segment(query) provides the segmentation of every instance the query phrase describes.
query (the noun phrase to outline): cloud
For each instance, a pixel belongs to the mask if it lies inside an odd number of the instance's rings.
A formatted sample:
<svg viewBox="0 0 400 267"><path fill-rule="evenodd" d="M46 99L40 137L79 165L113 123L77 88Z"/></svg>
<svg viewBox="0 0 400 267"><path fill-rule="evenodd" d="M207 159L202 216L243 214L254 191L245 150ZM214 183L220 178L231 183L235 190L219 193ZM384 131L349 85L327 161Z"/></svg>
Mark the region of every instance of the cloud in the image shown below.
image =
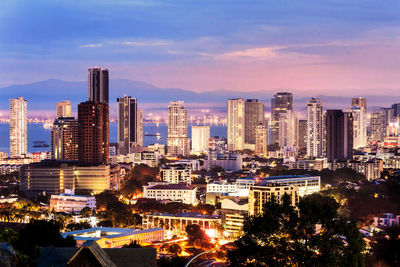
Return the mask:
<svg viewBox="0 0 400 267"><path fill-rule="evenodd" d="M149 40L147 41L126 41L122 42L123 45L130 46L142 47L151 46L166 46L170 44L170 42L166 40Z"/></svg>
<svg viewBox="0 0 400 267"><path fill-rule="evenodd" d="M100 43L96 43L98 44L90 44L80 45L81 48L92 48L101 47L104 45Z"/></svg>

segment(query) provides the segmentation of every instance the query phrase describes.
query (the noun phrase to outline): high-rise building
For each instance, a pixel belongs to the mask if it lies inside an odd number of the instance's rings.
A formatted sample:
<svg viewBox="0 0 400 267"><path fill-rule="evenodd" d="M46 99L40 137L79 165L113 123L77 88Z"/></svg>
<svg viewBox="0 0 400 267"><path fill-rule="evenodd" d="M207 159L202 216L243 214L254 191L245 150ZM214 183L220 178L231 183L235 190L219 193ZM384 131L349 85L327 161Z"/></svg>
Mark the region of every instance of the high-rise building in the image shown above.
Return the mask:
<svg viewBox="0 0 400 267"><path fill-rule="evenodd" d="M228 150L233 151L237 150L241 150L244 148L245 122L245 103L243 99L239 98L235 99L229 99L227 103L227 138Z"/></svg>
<svg viewBox="0 0 400 267"><path fill-rule="evenodd" d="M108 69L98 67L88 68L88 100L108 104L109 100L109 74Z"/></svg>
<svg viewBox="0 0 400 267"><path fill-rule="evenodd" d="M71 112L72 108L71 101L65 100L61 101L63 102L58 102L56 105L56 118L65 117L71 117Z"/></svg>
<svg viewBox="0 0 400 267"><path fill-rule="evenodd" d="M360 107L355 106L350 109L347 110L347 112L351 112L353 117L353 147L356 149L363 147L365 147L367 143L367 137L366 116L366 111L364 108L360 108Z"/></svg>
<svg viewBox="0 0 400 267"><path fill-rule="evenodd" d="M394 109L392 108L387 108L381 107L380 110L381 111L383 115L384 125L385 127L391 123L394 122Z"/></svg>
<svg viewBox="0 0 400 267"><path fill-rule="evenodd" d="M125 155L131 153L131 148L135 146L143 146L142 116L142 112L137 107L137 102L136 98L132 98L129 96L125 96L117 99L118 105L118 145L120 154Z"/></svg>
<svg viewBox="0 0 400 267"><path fill-rule="evenodd" d="M378 111L379 112L373 112L371 113L370 122L370 141L374 143L377 142L383 141L384 139L386 125L384 124L385 122L383 113Z"/></svg>
<svg viewBox="0 0 400 267"><path fill-rule="evenodd" d="M356 98L352 98L352 107L358 107L365 110L367 109L367 105L366 98L362 97L358 97Z"/></svg>
<svg viewBox="0 0 400 267"><path fill-rule="evenodd" d="M195 153L204 153L208 152L209 148L210 130L210 126L192 126L191 131L192 129L192 152Z"/></svg>
<svg viewBox="0 0 400 267"><path fill-rule="evenodd" d="M264 116L264 112L265 108L263 103L257 101L259 100L256 99L247 99L245 103L245 119L244 142L250 144L255 144L256 139L255 134L256 127L265 122Z"/></svg>
<svg viewBox="0 0 400 267"><path fill-rule="evenodd" d="M307 120L299 120L299 140L298 147L301 149L306 150L307 138Z"/></svg>
<svg viewBox="0 0 400 267"><path fill-rule="evenodd" d="M171 101L168 110L168 133L167 146L168 154L174 156L185 156L189 155L190 147L190 140L188 137L188 130L187 111L184 107L184 101Z"/></svg>
<svg viewBox="0 0 400 267"><path fill-rule="evenodd" d="M280 113L279 124L279 145L282 147L287 146L291 147L298 146L299 129L298 124L298 117L296 113L290 110L285 111L287 112Z"/></svg>
<svg viewBox="0 0 400 267"><path fill-rule="evenodd" d="M393 116L396 117L400 116L400 103L396 103L391 106L391 107L393 110Z"/></svg>
<svg viewBox="0 0 400 267"><path fill-rule="evenodd" d="M352 113L345 113L341 110L328 110L326 113L326 135L327 157L328 161L342 161L348 159L352 159L353 139L353 122Z"/></svg>
<svg viewBox="0 0 400 267"><path fill-rule="evenodd" d="M80 164L93 165L108 164L109 160L109 147L108 110L108 106L109 105L97 102L88 101L78 104L78 119L79 135L78 158Z"/></svg>
<svg viewBox="0 0 400 267"><path fill-rule="evenodd" d="M274 98L271 99L271 119L270 130L271 136L270 138L271 144L275 144L279 143L279 126L280 114L282 113L286 113L286 111L293 111L293 98L292 93L284 92L280 92L276 94L275 93Z"/></svg>
<svg viewBox="0 0 400 267"><path fill-rule="evenodd" d="M51 131L51 153L52 159L61 160L78 160L78 120L72 117L66 117L62 116L54 121L53 127Z"/></svg>
<svg viewBox="0 0 400 267"><path fill-rule="evenodd" d="M317 158L323 156L323 121L322 114L323 116L322 108L322 104L319 98L311 98L307 105L307 132L306 136L307 152L307 157L312 158Z"/></svg>
<svg viewBox="0 0 400 267"><path fill-rule="evenodd" d="M267 152L268 140L268 130L265 124L261 123L257 126L256 125L255 134L255 151L258 155L262 156L266 156L268 151Z"/></svg>
<svg viewBox="0 0 400 267"><path fill-rule="evenodd" d="M17 98L8 100L10 101L10 157L19 157L27 154L27 102L22 96Z"/></svg>

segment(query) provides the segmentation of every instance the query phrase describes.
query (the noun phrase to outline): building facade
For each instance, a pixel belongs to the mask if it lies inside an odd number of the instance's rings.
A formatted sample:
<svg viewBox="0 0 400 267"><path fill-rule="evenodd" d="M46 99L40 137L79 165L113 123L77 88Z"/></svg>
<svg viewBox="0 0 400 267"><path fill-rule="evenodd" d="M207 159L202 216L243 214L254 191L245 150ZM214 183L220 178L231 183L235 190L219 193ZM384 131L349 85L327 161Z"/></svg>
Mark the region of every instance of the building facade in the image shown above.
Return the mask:
<svg viewBox="0 0 400 267"><path fill-rule="evenodd" d="M268 148L268 130L264 123L259 125L255 127L255 152L260 156L266 156L268 153L267 146Z"/></svg>
<svg viewBox="0 0 400 267"><path fill-rule="evenodd" d="M54 210L56 212L75 213L79 213L83 208L87 207L91 209L96 209L96 200L94 196L85 196L75 195L62 194L58 195L52 195L50 199L50 210Z"/></svg>
<svg viewBox="0 0 400 267"><path fill-rule="evenodd" d="M298 122L298 117L296 113L290 110L287 111L282 113L280 113L279 124L279 145L282 147L286 147L284 146L291 147L298 146L299 131Z"/></svg>
<svg viewBox="0 0 400 267"><path fill-rule="evenodd" d="M345 113L340 110L328 110L326 114L326 137L327 155L328 161L341 161L352 158L353 142L353 119L351 113Z"/></svg>
<svg viewBox="0 0 400 267"><path fill-rule="evenodd" d="M78 157L80 163L89 165L106 164L109 162L109 140L108 117L108 105L102 103L89 101L78 104L78 120L79 134Z"/></svg>
<svg viewBox="0 0 400 267"><path fill-rule="evenodd" d="M229 171L238 171L242 169L242 158L241 154L231 153L219 153L216 151L210 151L206 160L204 160L204 168L208 170L210 170L215 167L218 166L223 168L224 170Z"/></svg>
<svg viewBox="0 0 400 267"><path fill-rule="evenodd" d="M131 148L135 146L143 146L142 115L140 111L137 107L137 102L136 98L132 98L129 96L125 96L121 98L117 98L118 106L118 144L119 154L126 155L132 152Z"/></svg>
<svg viewBox="0 0 400 267"><path fill-rule="evenodd" d="M164 200L181 202L187 204L196 204L197 202L196 196L197 188L196 186L190 185L183 183L179 184L160 184L145 186L143 188L143 197L153 199L160 201L164 201Z"/></svg>
<svg viewBox="0 0 400 267"><path fill-rule="evenodd" d="M10 157L21 157L27 154L27 101L22 97L17 97L19 98L9 100L10 106Z"/></svg>
<svg viewBox="0 0 400 267"><path fill-rule="evenodd" d="M160 172L161 170L161 176L163 181L166 182L174 184L183 183L191 184L191 167L187 165L183 165L180 164L176 165L172 165L162 166Z"/></svg>
<svg viewBox="0 0 400 267"><path fill-rule="evenodd" d="M207 153L209 149L210 130L210 126L192 126L191 131L192 129L192 153L199 154Z"/></svg>
<svg viewBox="0 0 400 267"><path fill-rule="evenodd" d="M236 99L229 99L227 103L227 140L228 150L232 151L241 150L244 148L245 123L245 104L244 99L238 98Z"/></svg>
<svg viewBox="0 0 400 267"><path fill-rule="evenodd" d="M109 103L109 74L108 69L104 68L97 67L93 67L88 69L88 100L93 102L97 102L107 104Z"/></svg>
<svg viewBox="0 0 400 267"><path fill-rule="evenodd" d="M72 117L72 108L71 101L65 100L61 101L63 102L58 102L56 105L56 118L65 117Z"/></svg>
<svg viewBox="0 0 400 267"><path fill-rule="evenodd" d="M51 132L51 158L58 160L78 160L78 139L79 141L78 133L79 135L78 126L78 120L72 117L65 117L61 116L54 121L53 126Z"/></svg>
<svg viewBox="0 0 400 267"><path fill-rule="evenodd" d="M307 157L312 158L318 158L323 156L323 116L322 105L321 101L317 98L311 98L307 105L307 132L306 137L307 153Z"/></svg>
<svg viewBox="0 0 400 267"><path fill-rule="evenodd" d="M168 110L168 129L167 150L169 155L174 156L185 156L189 155L190 149L190 140L188 137L188 130L187 111L184 107L184 101L171 101Z"/></svg>
<svg viewBox="0 0 400 267"><path fill-rule="evenodd" d="M385 129L386 127L383 114L380 110L376 112L372 112L370 118L370 139L369 137L370 142L374 143L381 142L384 140L385 134Z"/></svg>
<svg viewBox="0 0 400 267"><path fill-rule="evenodd" d="M245 125L244 136L244 142L250 144L255 144L256 142L256 127L260 125L264 125L265 120L264 117L264 112L265 108L263 103L257 101L259 100L256 99L247 99L245 102L245 116L244 121Z"/></svg>
<svg viewBox="0 0 400 267"><path fill-rule="evenodd" d="M293 111L293 98L292 93L284 92L280 92L276 94L275 93L274 98L271 99L271 113L270 134L271 134L270 138L271 144L278 144L279 142L279 122L281 115L281 113L286 113L286 111Z"/></svg>

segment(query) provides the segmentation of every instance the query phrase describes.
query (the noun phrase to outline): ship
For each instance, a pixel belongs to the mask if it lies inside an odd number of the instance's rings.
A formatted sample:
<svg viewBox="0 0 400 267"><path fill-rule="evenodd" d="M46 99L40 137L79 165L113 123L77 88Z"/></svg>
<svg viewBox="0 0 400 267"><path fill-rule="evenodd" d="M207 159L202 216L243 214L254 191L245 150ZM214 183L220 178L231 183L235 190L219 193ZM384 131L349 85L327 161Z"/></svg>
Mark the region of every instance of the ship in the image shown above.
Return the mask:
<svg viewBox="0 0 400 267"><path fill-rule="evenodd" d="M49 147L49 143L48 145L45 141L34 141L33 143L33 147L37 147L35 148L42 147Z"/></svg>
<svg viewBox="0 0 400 267"><path fill-rule="evenodd" d="M145 136L155 136L159 137L162 135L159 133L154 134L150 133L147 133L146 131Z"/></svg>

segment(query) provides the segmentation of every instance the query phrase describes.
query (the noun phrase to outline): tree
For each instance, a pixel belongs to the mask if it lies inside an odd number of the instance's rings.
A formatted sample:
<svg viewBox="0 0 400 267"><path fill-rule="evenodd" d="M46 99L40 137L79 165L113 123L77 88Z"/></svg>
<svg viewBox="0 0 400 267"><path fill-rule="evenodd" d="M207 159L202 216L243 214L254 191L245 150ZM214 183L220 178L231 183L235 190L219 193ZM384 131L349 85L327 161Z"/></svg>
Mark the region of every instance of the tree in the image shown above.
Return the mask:
<svg viewBox="0 0 400 267"><path fill-rule="evenodd" d="M80 212L80 214L81 216L86 218L91 216L93 215L93 211L89 206L88 208L87 206L83 208Z"/></svg>
<svg viewBox="0 0 400 267"><path fill-rule="evenodd" d="M235 242L237 249L228 252L228 259L232 266L359 266L363 266L364 262L363 255L365 245L355 223L341 218L337 213L338 205L333 199L320 196L307 197L301 200L297 208L290 205L290 199L289 195L284 195L280 203L273 198L265 205L263 214L248 219L244 226L244 235ZM320 230L316 231L316 226L321 226Z"/></svg>
<svg viewBox="0 0 400 267"><path fill-rule="evenodd" d="M387 235L378 235L376 242L372 247L372 259L371 265L381 262L385 263L389 266L400 266L400 227L394 227L386 229Z"/></svg>
<svg viewBox="0 0 400 267"><path fill-rule="evenodd" d="M53 220L49 221L41 220L32 220L26 227L19 232L19 236L17 240L13 243L14 248L28 257L28 262L24 265L31 266L31 264L38 255L40 251L40 247L75 247L76 243L72 236L68 236L67 238L63 238L60 233L61 225L57 222Z"/></svg>
<svg viewBox="0 0 400 267"><path fill-rule="evenodd" d="M190 241L191 242L193 243L195 240L200 239L204 240L209 241L209 238L200 227L199 225L195 224L188 224L185 229L187 234Z"/></svg>
<svg viewBox="0 0 400 267"><path fill-rule="evenodd" d="M142 246L135 240L133 241L132 241L127 245L123 245L123 248L141 248Z"/></svg>
<svg viewBox="0 0 400 267"><path fill-rule="evenodd" d="M178 255L182 252L182 248L177 244L171 244L168 248L168 252L175 255Z"/></svg>
<svg viewBox="0 0 400 267"><path fill-rule="evenodd" d="M87 222L82 222L78 223L71 223L66 226L66 230L69 231L73 231L87 229L91 228L91 225Z"/></svg>

